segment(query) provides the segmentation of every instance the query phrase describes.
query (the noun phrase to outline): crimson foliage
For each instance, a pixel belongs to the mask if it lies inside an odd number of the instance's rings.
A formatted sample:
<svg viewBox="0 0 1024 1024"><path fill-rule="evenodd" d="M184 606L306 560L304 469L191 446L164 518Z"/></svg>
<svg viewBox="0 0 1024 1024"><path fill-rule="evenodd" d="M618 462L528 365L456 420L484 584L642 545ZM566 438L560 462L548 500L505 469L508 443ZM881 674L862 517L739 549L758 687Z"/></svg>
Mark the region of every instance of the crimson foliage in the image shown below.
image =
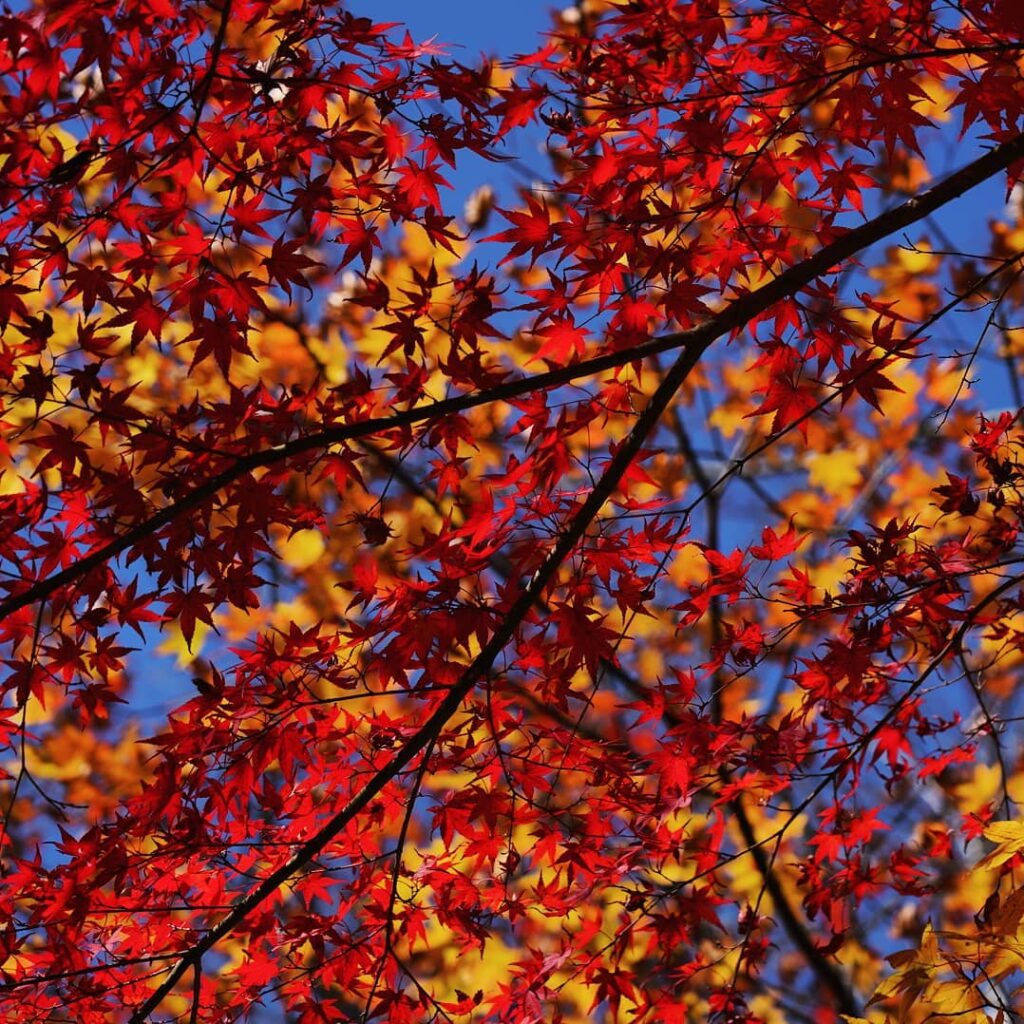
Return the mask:
<svg viewBox="0 0 1024 1024"><path fill-rule="evenodd" d="M335 4L300 0L45 0L0 18L0 343L4 816L0 896L0 989L7 1021L772 1021L1013 1019L1021 951L1013 876L1024 844L1012 793L1024 794L1013 733L1022 658L1020 332L1024 223L1005 198L1024 166L1024 10L1013 0L588 0L563 12L533 54L468 64ZM972 189L996 218L963 253L955 202ZM461 219L453 214L453 173L482 177ZM971 373L995 363L1003 378L972 392Z"/></svg>

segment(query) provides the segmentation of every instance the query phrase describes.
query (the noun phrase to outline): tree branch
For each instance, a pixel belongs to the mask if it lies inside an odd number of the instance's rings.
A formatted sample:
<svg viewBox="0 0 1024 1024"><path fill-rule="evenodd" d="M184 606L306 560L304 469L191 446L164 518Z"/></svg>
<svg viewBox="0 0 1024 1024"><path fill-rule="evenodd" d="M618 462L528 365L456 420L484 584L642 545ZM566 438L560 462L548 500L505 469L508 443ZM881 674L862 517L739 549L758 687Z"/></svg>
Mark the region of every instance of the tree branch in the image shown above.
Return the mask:
<svg viewBox="0 0 1024 1024"><path fill-rule="evenodd" d="M796 293L833 267L894 232L919 221L972 188L1024 158L1024 135L1019 135L973 161L927 191L849 231L798 264L792 266L756 290L741 296L702 324L687 330L660 336L626 350L613 352L529 377L507 381L485 390L411 408L394 414L325 429L239 458L236 462L195 489L70 566L34 583L0 603L0 617L4 617L38 600L44 599L150 536L181 515L197 507L235 481L258 468L268 467L294 456L457 413L494 402L511 400L537 391L553 388L664 352L685 349L682 362L693 352L698 359L710 344L725 335L738 331L777 302Z"/></svg>

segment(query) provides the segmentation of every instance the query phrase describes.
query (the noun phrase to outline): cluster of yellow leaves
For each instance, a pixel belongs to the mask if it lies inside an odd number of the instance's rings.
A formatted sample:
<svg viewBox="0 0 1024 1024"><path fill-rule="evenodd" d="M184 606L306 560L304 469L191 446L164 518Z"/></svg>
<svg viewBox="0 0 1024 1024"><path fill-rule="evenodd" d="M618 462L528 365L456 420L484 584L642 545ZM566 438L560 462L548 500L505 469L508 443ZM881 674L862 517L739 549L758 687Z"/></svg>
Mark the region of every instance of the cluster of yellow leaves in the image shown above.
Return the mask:
<svg viewBox="0 0 1024 1024"><path fill-rule="evenodd" d="M938 928L926 923L917 946L886 957L890 969L875 986L869 1003L870 1018L844 1017L851 1024L951 1024L955 1021L970 1024L1002 1024L1010 1019L1007 1009L1015 1006L1022 991L1021 975L1024 970L1024 888L1010 876L1003 879L1003 891L999 892L998 870L1024 850L1024 821L994 821L985 828L984 835L995 847L966 871L962 882L972 888L974 913L959 913L957 926ZM965 925L973 920L975 927L965 931ZM965 885L958 885L957 890L963 895Z"/></svg>
<svg viewBox="0 0 1024 1024"><path fill-rule="evenodd" d="M870 276L880 282L879 301L891 306L895 313L913 322L921 322L937 309L941 302L940 290L933 279L942 266L942 258L931 251L931 246L927 238L921 238L912 248L905 246L892 246L887 249L885 262L869 271Z"/></svg>

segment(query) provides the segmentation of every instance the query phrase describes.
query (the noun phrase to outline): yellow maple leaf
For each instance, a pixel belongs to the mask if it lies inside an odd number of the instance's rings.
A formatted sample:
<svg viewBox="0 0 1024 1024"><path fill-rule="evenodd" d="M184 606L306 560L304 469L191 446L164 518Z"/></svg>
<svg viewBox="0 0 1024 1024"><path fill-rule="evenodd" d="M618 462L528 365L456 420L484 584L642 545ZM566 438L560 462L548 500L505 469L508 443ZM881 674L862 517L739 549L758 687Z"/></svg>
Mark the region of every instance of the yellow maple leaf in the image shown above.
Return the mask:
<svg viewBox="0 0 1024 1024"><path fill-rule="evenodd" d="M166 637L157 648L158 653L170 655L174 657L179 668L186 668L193 664L201 651L206 636L210 628L204 623L197 621L194 628L194 633L191 644L191 650L178 624L174 623L168 625L166 629Z"/></svg>
<svg viewBox="0 0 1024 1024"><path fill-rule="evenodd" d="M936 123L944 123L950 119L949 111L955 100L955 95L939 81L931 78L921 84L922 91L927 95L914 102L915 111Z"/></svg>
<svg viewBox="0 0 1024 1024"><path fill-rule="evenodd" d="M830 494L845 498L862 483L861 454L847 450L839 450L834 452L816 453L808 459L809 471L809 482L813 485L821 488Z"/></svg>
<svg viewBox="0 0 1024 1024"><path fill-rule="evenodd" d="M990 841L996 844L996 849L980 860L975 867L989 869L997 867L1005 863L1018 853L1024 850L1024 822L1008 821L991 822L984 830L984 837Z"/></svg>
<svg viewBox="0 0 1024 1024"><path fill-rule="evenodd" d="M316 529L304 529L297 531L276 544L278 555L290 568L300 571L307 569L318 561L325 551L325 541L321 532Z"/></svg>
<svg viewBox="0 0 1024 1024"><path fill-rule="evenodd" d="M1024 888L1018 888L1011 893L1000 905L993 919L993 925L998 932L1003 935L1012 935L1016 933L1024 916Z"/></svg>

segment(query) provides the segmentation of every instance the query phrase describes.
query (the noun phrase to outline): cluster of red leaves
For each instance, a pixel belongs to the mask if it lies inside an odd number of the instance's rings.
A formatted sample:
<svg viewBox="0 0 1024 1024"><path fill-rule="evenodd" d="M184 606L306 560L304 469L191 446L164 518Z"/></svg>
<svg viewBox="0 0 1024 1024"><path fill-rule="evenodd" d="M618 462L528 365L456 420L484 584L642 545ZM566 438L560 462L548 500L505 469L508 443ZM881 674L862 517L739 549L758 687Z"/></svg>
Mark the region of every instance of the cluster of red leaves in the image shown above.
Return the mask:
<svg viewBox="0 0 1024 1024"><path fill-rule="evenodd" d="M20 1020L230 1020L276 998L294 1021L473 1019L528 1022L591 1014L642 1020L750 1020L758 980L780 977L773 949L795 949L828 1014L858 1012L858 995L832 959L849 932L851 907L880 893L927 894L930 850L882 840L877 778L892 797L964 760L962 732L925 699L978 635L1020 650L1021 439L1014 416L984 421L970 442L978 461L935 489L947 536L920 540L913 521L848 532L851 568L827 595L792 561L800 537L783 526L730 553L704 537L705 573L673 590L663 576L720 486L691 458L689 505L649 494L676 397L718 340L743 347L756 386L746 411L776 444L847 405L879 410L897 367L916 357L923 328L872 306L869 335L847 314L837 272L871 245L941 208L972 185L1016 171L1022 158L1019 20L1006 4L965 1L961 18L928 1L724 5L714 0L629 0L561 31L510 75L492 65L466 66L330 3L71 0L0 18L0 393L12 487L0 496L0 625L7 703L0 719L11 770L0 884L0 973ZM148 774L98 822L40 794L35 818L19 808L34 780L19 752L34 742L27 707L65 693L78 728L95 731L119 711L130 654L161 623L192 644L199 629L247 612L255 624L148 740ZM439 253L455 253L460 230L445 210L446 169L471 154L497 162L537 127L546 130L557 177L489 238L494 270L414 268L398 286L377 265L412 227ZM922 79L947 82L967 130L981 128L991 146L931 192L851 228L887 191L866 162L920 152ZM336 601L314 623L257 619L276 599L278 539L308 530L345 540L322 564ZM305 385L247 378L241 368L274 322L293 325L316 369ZM646 678L622 648L636 620L671 613L666 672ZM382 505L393 480L437 511L433 526L393 538ZM500 944L511 952L504 980L467 994L451 958ZM733 706L721 695L778 667L792 684L787 708ZM324 366L305 331L337 295L344 308L340 365ZM762 914L731 870L747 856L775 907ZM515 371L500 311L548 370ZM368 324L385 338L371 359L357 343ZM775 800L789 809L757 824L753 811ZM563 1009L570 983L589 994ZM784 886L775 859L797 867Z"/></svg>

